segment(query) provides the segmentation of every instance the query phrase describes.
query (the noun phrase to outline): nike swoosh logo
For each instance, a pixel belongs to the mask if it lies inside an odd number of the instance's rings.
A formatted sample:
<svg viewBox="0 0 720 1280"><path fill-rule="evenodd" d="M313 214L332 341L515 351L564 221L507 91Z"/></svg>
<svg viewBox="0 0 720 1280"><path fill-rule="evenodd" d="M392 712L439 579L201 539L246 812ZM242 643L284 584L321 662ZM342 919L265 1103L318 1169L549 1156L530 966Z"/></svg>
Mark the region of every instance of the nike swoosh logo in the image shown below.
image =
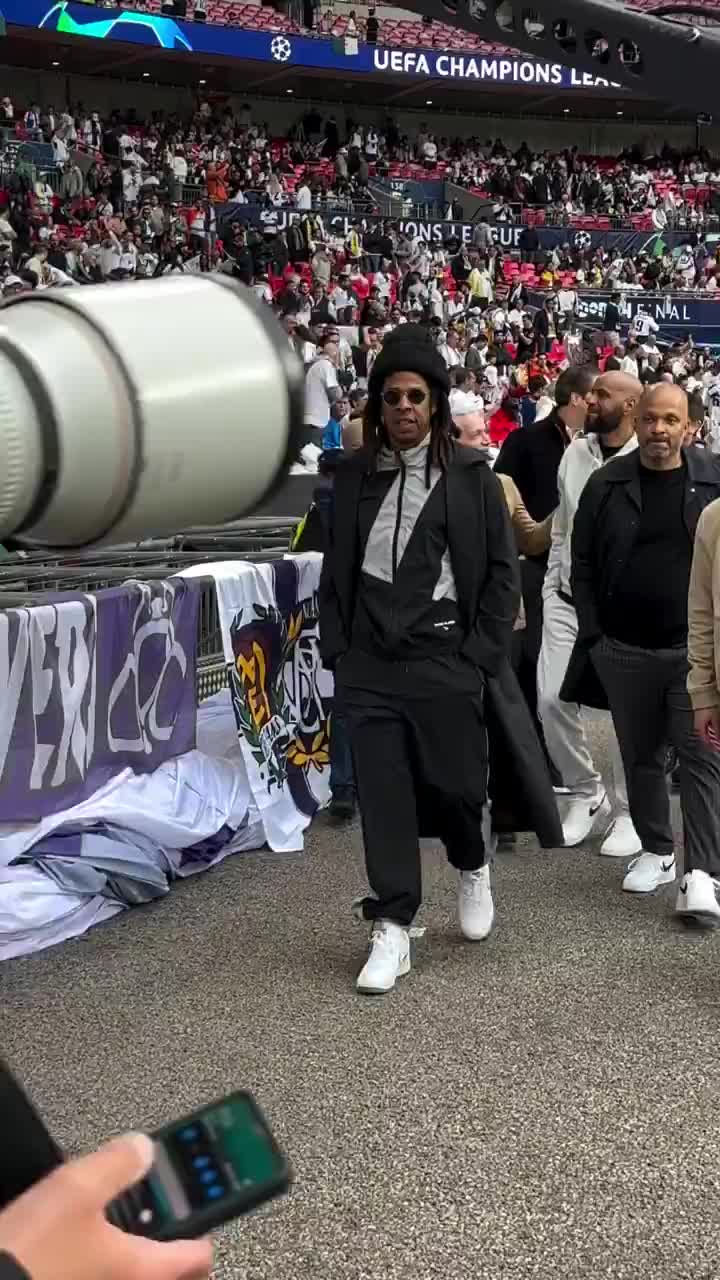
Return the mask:
<svg viewBox="0 0 720 1280"><path fill-rule="evenodd" d="M681 894L686 895L687 893L687 886L683 884L680 885L680 890Z"/></svg>
<svg viewBox="0 0 720 1280"><path fill-rule="evenodd" d="M590 807L589 812L590 816L594 816L599 810L602 806L605 801L606 797L605 792L599 803L594 807Z"/></svg>
<svg viewBox="0 0 720 1280"><path fill-rule="evenodd" d="M674 858L668 863L661 863L661 868L663 872L667 872L673 868L674 864Z"/></svg>

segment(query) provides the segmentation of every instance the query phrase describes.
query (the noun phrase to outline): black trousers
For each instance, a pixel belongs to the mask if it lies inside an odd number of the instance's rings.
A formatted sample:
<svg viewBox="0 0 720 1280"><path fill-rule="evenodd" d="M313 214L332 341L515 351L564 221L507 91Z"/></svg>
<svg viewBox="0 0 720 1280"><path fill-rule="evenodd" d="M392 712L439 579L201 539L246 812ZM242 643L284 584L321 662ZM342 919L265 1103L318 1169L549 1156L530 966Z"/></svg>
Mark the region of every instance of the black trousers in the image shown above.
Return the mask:
<svg viewBox="0 0 720 1280"><path fill-rule="evenodd" d="M685 843L684 871L700 869L714 876L720 871L720 755L708 747L694 732L694 720L686 684L688 667L686 649L646 650L604 637L592 651L592 661L606 690L626 774L630 814L645 851L670 856L674 847L668 787L665 771L665 751L669 742L677 749L679 759L680 797Z"/></svg>
<svg viewBox="0 0 720 1280"><path fill-rule="evenodd" d="M343 697L352 744L357 792L362 822L367 874L374 897L365 899L364 911L367 919L387 919L408 927L422 901L419 836L438 836L445 845L450 863L459 870L473 870L482 866L491 847L490 813L487 801L488 749L480 694L452 694L415 698L396 695L381 696L344 688Z"/></svg>

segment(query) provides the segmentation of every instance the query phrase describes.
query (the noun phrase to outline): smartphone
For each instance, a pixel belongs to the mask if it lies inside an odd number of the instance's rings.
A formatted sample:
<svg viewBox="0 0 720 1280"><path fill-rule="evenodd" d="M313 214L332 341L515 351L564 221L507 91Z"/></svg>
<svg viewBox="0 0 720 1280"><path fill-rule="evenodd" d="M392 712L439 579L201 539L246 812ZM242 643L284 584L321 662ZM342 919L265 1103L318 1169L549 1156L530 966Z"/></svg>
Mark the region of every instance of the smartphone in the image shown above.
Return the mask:
<svg viewBox="0 0 720 1280"><path fill-rule="evenodd" d="M291 1170L254 1098L247 1092L234 1093L152 1133L156 1151L155 1160L149 1175L110 1204L107 1211L110 1222L126 1231L162 1241L198 1237L289 1189Z"/></svg>

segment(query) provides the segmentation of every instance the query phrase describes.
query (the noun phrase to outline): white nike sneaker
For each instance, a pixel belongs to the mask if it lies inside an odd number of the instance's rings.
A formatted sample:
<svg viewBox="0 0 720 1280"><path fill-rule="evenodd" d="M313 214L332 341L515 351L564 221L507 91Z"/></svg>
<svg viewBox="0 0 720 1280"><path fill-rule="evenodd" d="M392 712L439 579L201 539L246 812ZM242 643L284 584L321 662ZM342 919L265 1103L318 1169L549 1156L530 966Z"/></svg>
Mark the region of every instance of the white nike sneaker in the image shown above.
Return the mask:
<svg viewBox="0 0 720 1280"><path fill-rule="evenodd" d="M398 977L406 975L410 970L410 946L409 935L406 929L389 920L379 920L374 922L371 938L370 953L367 961L357 978L356 987L359 992L370 994L381 994L392 990Z"/></svg>
<svg viewBox="0 0 720 1280"><path fill-rule="evenodd" d="M707 873L701 870L692 870L684 876L679 886L676 904L676 913L682 917L693 918L698 924L714 925L720 921L720 905L717 900L717 882Z"/></svg>
<svg viewBox="0 0 720 1280"><path fill-rule="evenodd" d="M562 822L565 846L572 847L581 844L596 828L606 831L610 820L611 806L606 793L603 789L593 797L574 797L569 802L567 812Z"/></svg>
<svg viewBox="0 0 720 1280"><path fill-rule="evenodd" d="M494 919L494 907L490 882L490 868L487 864L476 870L461 872L458 900L458 910L460 927L465 939L472 941L484 940L491 931Z"/></svg>
<svg viewBox="0 0 720 1280"><path fill-rule="evenodd" d="M604 856L622 858L630 857L642 851L642 843L635 829L629 814L623 813L615 817L600 848L600 854Z"/></svg>
<svg viewBox="0 0 720 1280"><path fill-rule="evenodd" d="M676 878L676 864L674 854L659 855L644 851L631 862L622 884L623 891L638 893L651 893L664 884L673 882Z"/></svg>

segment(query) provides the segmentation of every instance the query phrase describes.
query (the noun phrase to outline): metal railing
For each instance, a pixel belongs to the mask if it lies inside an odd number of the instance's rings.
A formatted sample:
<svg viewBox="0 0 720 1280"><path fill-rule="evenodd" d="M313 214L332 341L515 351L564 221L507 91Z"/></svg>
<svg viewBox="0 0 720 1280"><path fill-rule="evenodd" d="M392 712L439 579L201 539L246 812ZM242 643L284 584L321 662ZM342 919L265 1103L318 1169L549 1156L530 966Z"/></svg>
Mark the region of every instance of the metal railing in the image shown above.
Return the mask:
<svg viewBox="0 0 720 1280"><path fill-rule="evenodd" d="M56 602L58 593L94 592L133 580L154 581L165 579L192 565L228 560L262 563L282 558L288 549L297 521L293 518L259 517L236 522L228 526L187 531L167 539L154 539L142 544L73 553L45 551L12 553L0 562L0 609L25 608ZM211 577L200 579L202 589L199 608L197 658L197 697L199 703L224 687L227 677L215 583Z"/></svg>

